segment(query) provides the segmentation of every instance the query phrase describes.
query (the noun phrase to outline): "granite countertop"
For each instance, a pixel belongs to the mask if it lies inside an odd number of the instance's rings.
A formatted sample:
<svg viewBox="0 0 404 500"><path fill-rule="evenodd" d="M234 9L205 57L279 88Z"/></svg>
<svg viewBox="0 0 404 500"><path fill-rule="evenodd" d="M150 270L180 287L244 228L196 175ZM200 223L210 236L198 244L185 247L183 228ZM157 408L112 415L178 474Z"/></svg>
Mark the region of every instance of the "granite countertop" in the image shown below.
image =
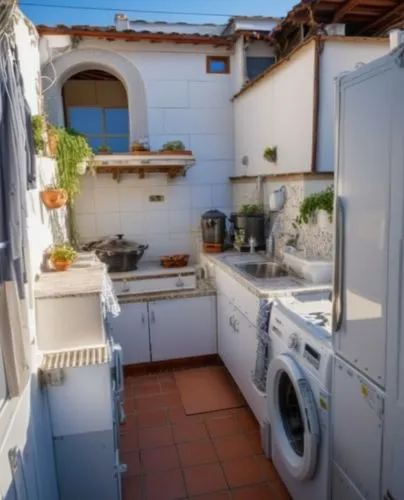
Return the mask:
<svg viewBox="0 0 404 500"><path fill-rule="evenodd" d="M102 293L103 281L106 271L106 266L92 253L79 253L76 260L69 270L62 272L51 271L42 273L36 282L34 288L35 297L39 299L56 297L72 296L94 294Z"/></svg>
<svg viewBox="0 0 404 500"><path fill-rule="evenodd" d="M252 293L260 298L270 298L280 296L290 295L301 292L316 291L331 291L331 284L314 284L302 278L293 276L286 276L270 278L255 278L244 273L236 267L236 264L258 262L266 262L269 260L262 254L258 253L252 254L233 251L229 251L218 254L204 253L202 255L214 264L229 274Z"/></svg>
<svg viewBox="0 0 404 500"><path fill-rule="evenodd" d="M141 302L145 302L161 300L176 299L181 299L214 295L216 294L216 290L213 284L208 280L202 280L197 283L197 288L192 290L174 291L170 291L147 293L118 295L118 300L120 304L124 303Z"/></svg>

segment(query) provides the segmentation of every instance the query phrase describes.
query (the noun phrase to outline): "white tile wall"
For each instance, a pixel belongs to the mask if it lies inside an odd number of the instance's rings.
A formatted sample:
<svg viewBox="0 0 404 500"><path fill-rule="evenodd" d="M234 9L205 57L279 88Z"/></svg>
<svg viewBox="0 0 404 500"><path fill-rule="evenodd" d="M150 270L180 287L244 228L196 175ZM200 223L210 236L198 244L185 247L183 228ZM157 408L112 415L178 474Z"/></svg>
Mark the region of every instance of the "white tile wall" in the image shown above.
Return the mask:
<svg viewBox="0 0 404 500"><path fill-rule="evenodd" d="M207 210L217 208L229 213L231 209L231 187L228 179L234 172L233 106L230 100L232 96L232 75L211 75L206 73L206 54L228 55L207 47L207 53L202 53L200 47L195 47L195 53L186 52L177 47L163 51L146 51L142 45L122 45L115 48L134 64L141 74L146 88L149 138L152 149L158 149L167 141L180 140L194 153L196 163L184 178L168 181L166 176L161 174L148 175L142 180L132 174L124 174L119 185L107 174L92 176L88 174L82 178L82 193L76 204L78 227L82 241L120 233L141 243L149 243L150 247L145 258L154 258L166 253L195 251L195 234L200 229L200 215ZM163 195L164 202L149 202L150 195Z"/></svg>

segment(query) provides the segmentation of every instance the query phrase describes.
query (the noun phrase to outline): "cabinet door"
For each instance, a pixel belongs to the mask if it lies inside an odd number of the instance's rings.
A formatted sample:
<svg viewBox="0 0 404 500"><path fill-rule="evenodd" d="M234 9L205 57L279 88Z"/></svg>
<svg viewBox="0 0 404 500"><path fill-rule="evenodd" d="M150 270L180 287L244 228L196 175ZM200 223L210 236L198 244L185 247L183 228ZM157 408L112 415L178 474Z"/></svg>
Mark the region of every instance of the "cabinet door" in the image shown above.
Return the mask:
<svg viewBox="0 0 404 500"><path fill-rule="evenodd" d="M192 298L149 302L149 313L151 348L151 356L153 361L182 358L217 353L216 314L215 297L211 296Z"/></svg>
<svg viewBox="0 0 404 500"><path fill-rule="evenodd" d="M124 303L119 305L121 306L121 312L119 316L111 320L112 333L114 340L122 346L124 365L133 364L151 361L150 352L150 344L149 331L147 303Z"/></svg>
<svg viewBox="0 0 404 500"><path fill-rule="evenodd" d="M219 293L217 299L218 330L218 351L220 356L226 367L233 377L235 379L235 371L237 364L235 357L236 352L234 343L235 341L235 331L233 327L233 320L234 316L233 313L234 307L224 294Z"/></svg>

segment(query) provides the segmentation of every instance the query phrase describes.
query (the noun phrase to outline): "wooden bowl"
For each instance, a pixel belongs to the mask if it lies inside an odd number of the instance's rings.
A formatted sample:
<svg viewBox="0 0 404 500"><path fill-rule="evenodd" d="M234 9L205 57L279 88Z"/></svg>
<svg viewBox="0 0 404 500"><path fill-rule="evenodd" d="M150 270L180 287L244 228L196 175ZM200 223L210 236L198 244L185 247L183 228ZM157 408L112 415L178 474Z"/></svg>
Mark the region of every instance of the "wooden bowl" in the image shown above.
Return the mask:
<svg viewBox="0 0 404 500"><path fill-rule="evenodd" d="M187 254L177 254L179 255L164 256L160 257L160 262L161 266L167 268L186 267L188 264L190 256Z"/></svg>

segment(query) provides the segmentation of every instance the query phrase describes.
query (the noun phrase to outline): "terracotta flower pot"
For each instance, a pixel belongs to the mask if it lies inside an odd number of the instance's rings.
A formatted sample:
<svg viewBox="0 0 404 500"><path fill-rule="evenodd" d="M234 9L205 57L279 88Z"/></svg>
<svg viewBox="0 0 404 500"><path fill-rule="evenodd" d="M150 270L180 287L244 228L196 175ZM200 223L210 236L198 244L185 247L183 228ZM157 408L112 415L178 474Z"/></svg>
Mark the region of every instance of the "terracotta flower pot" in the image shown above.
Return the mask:
<svg viewBox="0 0 404 500"><path fill-rule="evenodd" d="M146 149L143 144L132 144L131 147L131 152L145 151Z"/></svg>
<svg viewBox="0 0 404 500"><path fill-rule="evenodd" d="M192 151L188 150L162 150L161 153L167 155L181 155L190 156L192 155Z"/></svg>
<svg viewBox="0 0 404 500"><path fill-rule="evenodd" d="M57 135L53 134L48 134L48 144L49 154L53 157L55 157L57 153L58 138Z"/></svg>
<svg viewBox="0 0 404 500"><path fill-rule="evenodd" d="M72 263L72 261L66 260L60 260L56 259L53 257L51 257L51 261L56 271L60 272L65 271L71 267Z"/></svg>
<svg viewBox="0 0 404 500"><path fill-rule="evenodd" d="M43 202L48 209L55 209L59 208L63 206L67 203L68 199L68 195L64 189L58 189L50 189L41 192L41 198Z"/></svg>

